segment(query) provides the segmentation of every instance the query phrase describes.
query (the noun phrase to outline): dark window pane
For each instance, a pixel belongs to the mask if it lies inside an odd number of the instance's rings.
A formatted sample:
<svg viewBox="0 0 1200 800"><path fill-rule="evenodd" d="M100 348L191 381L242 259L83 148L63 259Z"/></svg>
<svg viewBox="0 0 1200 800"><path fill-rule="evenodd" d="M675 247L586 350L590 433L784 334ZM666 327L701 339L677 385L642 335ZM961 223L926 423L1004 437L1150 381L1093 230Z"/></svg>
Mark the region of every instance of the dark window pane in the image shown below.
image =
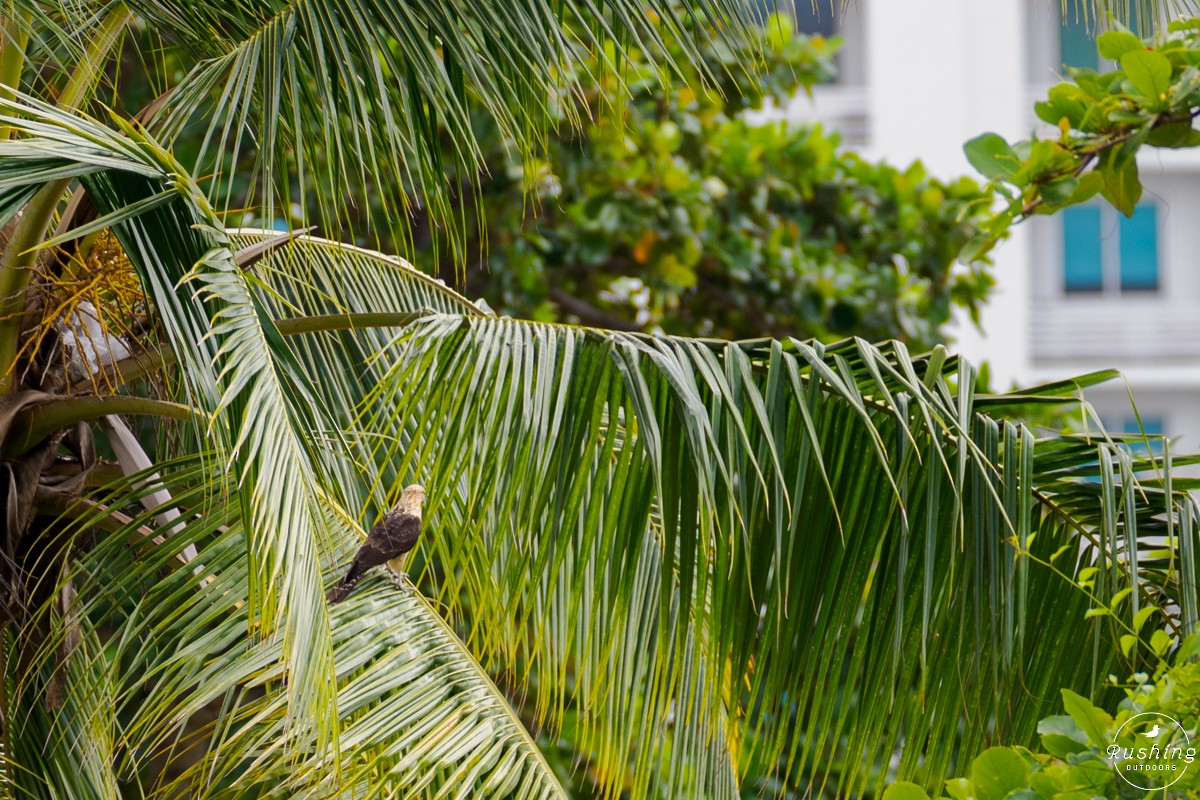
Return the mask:
<svg viewBox="0 0 1200 800"><path fill-rule="evenodd" d="M815 9L812 0L794 0L794 17L797 31L810 35L818 34L827 37L833 36L837 30L837 7L828 0L817 0ZM792 10L792 0L777 0L780 10Z"/></svg>
<svg viewBox="0 0 1200 800"><path fill-rule="evenodd" d="M1097 69L1098 56L1092 29L1095 20L1092 16L1086 24L1081 15L1077 17L1074 9L1069 7L1059 29L1060 61L1064 66L1083 67Z"/></svg>
<svg viewBox="0 0 1200 800"><path fill-rule="evenodd" d="M1100 208L1096 205L1068 207L1062 211L1064 288L1068 292L1093 292L1102 290L1102 271L1100 229Z"/></svg>
<svg viewBox="0 0 1200 800"><path fill-rule="evenodd" d="M1154 291L1159 289L1156 203L1138 204L1132 218L1120 217L1120 286L1123 291Z"/></svg>
<svg viewBox="0 0 1200 800"><path fill-rule="evenodd" d="M785 14L793 19L795 31L809 35L833 36L837 31L838 6L831 6L829 0L819 0L815 10L811 0L757 0L752 4L756 11L756 17L763 22L772 14L777 12Z"/></svg>

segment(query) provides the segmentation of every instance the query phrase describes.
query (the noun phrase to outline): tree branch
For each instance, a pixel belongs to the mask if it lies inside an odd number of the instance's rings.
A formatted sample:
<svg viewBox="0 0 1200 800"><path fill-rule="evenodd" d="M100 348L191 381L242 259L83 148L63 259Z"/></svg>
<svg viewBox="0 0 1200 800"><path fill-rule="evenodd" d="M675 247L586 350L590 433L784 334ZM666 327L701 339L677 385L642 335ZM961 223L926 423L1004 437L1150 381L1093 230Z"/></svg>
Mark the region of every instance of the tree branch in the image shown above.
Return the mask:
<svg viewBox="0 0 1200 800"><path fill-rule="evenodd" d="M1106 134L1100 137L1089 147L1080 151L1081 159L1072 169L1041 180L1038 184L1043 184L1069 176L1076 178L1081 177L1087 169L1102 153L1136 137L1146 130L1146 125L1116 135ZM1200 114L1200 108L1187 114L1172 116L1157 115L1147 124L1151 130L1167 125L1194 121ZM1020 209L1018 219L1023 219L1028 217L1046 201L1042 194L1040 192Z"/></svg>
<svg viewBox="0 0 1200 800"><path fill-rule="evenodd" d="M91 420L114 414L150 415L182 420L205 418L201 412L181 404L147 398L120 395L68 397L26 408L16 414L10 429L12 433L0 450L6 458L17 458L26 453L54 432L77 422Z"/></svg>
<svg viewBox="0 0 1200 800"><path fill-rule="evenodd" d="M576 316L586 324L605 329L628 332L642 332L642 328L636 324L607 313L578 298L568 294L557 288L551 287L548 292L550 298L566 311Z"/></svg>
<svg viewBox="0 0 1200 800"><path fill-rule="evenodd" d="M276 327L282 335L288 336L306 333L377 327L403 327L426 314L423 312L381 312L377 313L350 313L287 318L275 321Z"/></svg>

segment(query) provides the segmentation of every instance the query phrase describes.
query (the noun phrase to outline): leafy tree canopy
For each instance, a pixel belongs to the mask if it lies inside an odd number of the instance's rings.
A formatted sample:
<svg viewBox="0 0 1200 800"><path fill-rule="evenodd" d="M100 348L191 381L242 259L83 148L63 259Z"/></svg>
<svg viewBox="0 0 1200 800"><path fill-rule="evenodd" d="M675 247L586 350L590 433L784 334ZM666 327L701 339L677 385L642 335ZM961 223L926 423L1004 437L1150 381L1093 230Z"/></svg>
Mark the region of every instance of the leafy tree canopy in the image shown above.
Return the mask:
<svg viewBox="0 0 1200 800"><path fill-rule="evenodd" d="M1196 625L1191 486L1161 461L1104 435L1040 436L1013 415L1031 406L1072 404L1108 371L1002 396L976 393L975 369L939 348L915 357L903 342L700 339L496 318L398 259L310 237L226 228L233 171L204 182L170 152L192 118L206 124L213 165L237 164L253 141L261 192L282 195L328 160L315 205L336 221L373 181L395 180L403 197L443 178L437 155L447 136L475 163L466 98L475 98L522 147L533 147L571 41L559 23L591 19L617 66L683 23L665 1L655 22L635 3L544 2L455 4L443 2L138 3L21 5L6 20L0 79L37 91L0 98L0 224L6 235L0 259L0 489L7 527L1 547L0 731L18 792L35 797L197 796L219 798L384 795L562 798L567 793L525 724L573 731L599 789L613 796L737 798L748 775L765 775L771 790L853 795L881 787L890 769L933 790L959 753L977 753L994 737L1029 742L1046 705L1158 650L1137 622L1146 607L1162 607L1172 632ZM404 596L382 579L330 610L324 586L402 484L430 486L429 527L413 569L422 592ZM141 121L81 113L125 29L146 24L191 61ZM693 12L735 26L741 3L697 0ZM533 720L519 718L494 678L513 694L534 696ZM141 443L124 420L134 414L154 419ZM1122 622L1089 614L1099 601ZM117 458L97 456L103 438ZM832 768L827 755L855 754Z"/></svg>
<svg viewBox="0 0 1200 800"><path fill-rule="evenodd" d="M1122 679L1110 674L1105 682L1119 691L1120 700L1111 704L1112 712L1067 689L1062 690L1063 713L1044 718L1038 723L1039 747L993 746L976 757L962 776L945 781L944 792L933 791L933 796L961 800L1013 796L1035 798L1084 797L1122 798L1195 797L1200 787L1200 771L1194 734L1200 721L1200 661L1196 660L1200 639L1195 634L1182 640L1170 631L1152 629L1155 656L1138 671ZM929 800L930 795L914 784L899 781L886 789L883 800ZM1144 625L1157 610L1150 607L1140 620ZM1136 641L1138 631L1130 628L1124 636ZM1093 614L1112 613L1103 603Z"/></svg>
<svg viewBox="0 0 1200 800"><path fill-rule="evenodd" d="M990 213L991 194L966 177L946 184L929 176L919 161L901 170L842 150L838 137L815 126L749 123L742 112L770 102L780 105L831 76L838 40L793 35L790 18L777 13L739 47L717 37L709 26L691 21L681 37L665 33L659 46L630 50L619 73L604 69L604 53L581 54L549 105L555 123L544 154L529 157L484 116L476 117L476 136L490 170L466 176L463 190L482 199L466 224L471 234L465 292L517 317L573 320L603 327L737 338L765 335L834 338L856 334L872 340L899 338L921 351L944 339L942 329L956 305L975 315L992 282L982 261L956 267L957 256ZM417 253L416 263L436 262L444 279L464 278L458 254L428 244ZM686 62L684 42L698 50L703 62ZM736 69L743 62L758 65L752 81ZM704 74L720 76L715 90L703 90ZM475 269L475 253L484 257L484 269ZM682 65L674 74L660 65Z"/></svg>
<svg viewBox="0 0 1200 800"><path fill-rule="evenodd" d="M1117 23L1097 38L1098 53L1113 69L1066 68L1069 79L1050 88L1046 99L1036 104L1035 112L1048 128L1026 140L1010 143L994 132L980 135L964 146L968 159L1007 200L1007 207L989 222L979 244L988 248L1017 221L1038 214L1048 214L1101 196L1122 212L1131 216L1143 190L1136 157L1142 147L1189 148L1200 147L1200 133L1193 124L1200 111L1200 19L1172 21L1164 32L1143 39Z"/></svg>

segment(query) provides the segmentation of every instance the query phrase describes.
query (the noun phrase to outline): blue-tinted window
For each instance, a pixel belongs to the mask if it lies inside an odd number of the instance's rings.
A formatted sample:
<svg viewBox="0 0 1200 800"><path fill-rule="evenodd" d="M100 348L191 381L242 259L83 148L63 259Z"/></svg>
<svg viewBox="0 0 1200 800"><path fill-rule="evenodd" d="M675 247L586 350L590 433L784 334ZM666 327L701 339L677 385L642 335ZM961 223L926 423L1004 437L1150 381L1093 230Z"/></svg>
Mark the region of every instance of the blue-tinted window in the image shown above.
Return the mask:
<svg viewBox="0 0 1200 800"><path fill-rule="evenodd" d="M1064 66L1081 67L1097 69L1098 55L1092 29L1095 20L1093 16L1085 23L1081 15L1076 16L1075 9L1068 7L1059 30L1060 60Z"/></svg>
<svg viewBox="0 0 1200 800"><path fill-rule="evenodd" d="M1152 202L1137 205L1132 217L1126 218L1107 204L1095 203L1067 208L1061 212L1062 240L1063 288L1068 293L1103 292L1152 292L1160 290L1157 205Z"/></svg>
<svg viewBox="0 0 1200 800"><path fill-rule="evenodd" d="M1158 289L1157 209L1155 203L1139 204L1132 218L1121 217L1119 223L1120 285L1121 291L1153 291Z"/></svg>
<svg viewBox="0 0 1200 800"><path fill-rule="evenodd" d="M1139 433L1143 432L1148 435L1162 435L1165 430L1165 426L1163 418L1159 416L1147 415L1141 416L1141 426L1139 429L1138 419L1135 415L1125 418L1122 430L1121 432L1134 433Z"/></svg>
<svg viewBox="0 0 1200 800"><path fill-rule="evenodd" d="M810 0L794 0L794 17L797 31L810 35L821 35L827 38L833 36L836 31L837 11L838 7L826 0L819 0L815 3ZM788 0L780 0L779 6L781 10L789 7Z"/></svg>
<svg viewBox="0 0 1200 800"><path fill-rule="evenodd" d="M1140 428L1137 417L1131 416L1126 418L1121 432L1138 435L1144 434L1146 438L1133 440L1125 443L1132 455L1136 458L1144 458L1151 455L1156 456L1161 456L1164 450L1162 437L1165 432L1165 425L1163 417L1150 415L1142 415ZM1150 445L1147 449L1147 440Z"/></svg>
<svg viewBox="0 0 1200 800"><path fill-rule="evenodd" d="M795 31L811 36L816 35L830 37L837 32L837 21L840 5L831 4L830 0L817 0L815 9L813 0L757 0L756 5L759 19L766 19L770 14L778 12L792 17Z"/></svg>
<svg viewBox="0 0 1200 800"><path fill-rule="evenodd" d="M1068 292L1095 292L1103 289L1103 270L1101 240L1101 208L1097 205L1067 207L1062 211L1063 243L1064 289Z"/></svg>

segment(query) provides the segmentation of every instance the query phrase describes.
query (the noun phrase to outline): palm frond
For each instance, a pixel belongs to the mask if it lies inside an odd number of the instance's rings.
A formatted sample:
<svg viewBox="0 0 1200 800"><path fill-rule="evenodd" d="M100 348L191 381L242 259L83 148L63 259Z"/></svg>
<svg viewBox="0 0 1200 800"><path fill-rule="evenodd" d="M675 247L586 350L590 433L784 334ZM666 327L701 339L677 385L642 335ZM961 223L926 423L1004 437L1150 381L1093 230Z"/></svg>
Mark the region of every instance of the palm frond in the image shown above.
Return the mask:
<svg viewBox="0 0 1200 800"><path fill-rule="evenodd" d="M664 727L667 710L693 690L704 699L691 720L717 730L720 720L735 716L762 759L784 754L789 771L812 772L832 750L866 754L866 766L837 777L837 791L859 792L893 750L902 750L900 771L934 784L948 771L959 724L964 752L974 752L990 739L1025 740L1063 685L1087 690L1107 673L1137 610L1124 605L1118 618L1086 621L1085 613L1129 587L1142 603L1180 595L1179 572L1138 556L1139 543L1160 540L1193 507L1190 498L1139 483L1122 447L1101 437L1068 454L1059 439L1039 439L1021 425L975 411L968 365L912 359L899 345L883 350L856 340L829 348L803 342L721 343L631 336L494 319L429 316L399 334L384 360L392 369L366 401L365 430L402 428L407 435L369 455L382 469L419 470L431 492L431 516L438 520L429 558L443 601L467 614L474 650L495 670L519 663L540 689L539 706L552 719L570 704L586 719L623 704L626 739L610 741L598 757L611 773L647 743L670 758L649 768L640 787L709 760L676 717L674 732ZM1105 576L1090 593L1078 590L1091 566ZM687 657L723 668L686 676ZM654 568L642 561L648 541L666 566ZM574 691L553 675L575 677Z"/></svg>
<svg viewBox="0 0 1200 800"><path fill-rule="evenodd" d="M359 397L360 412L343 438L383 492L415 473L427 483L435 528L425 562L442 601L464 618L464 637L486 665L532 687L540 715L581 725L580 740L613 785L713 787L740 762L782 754L781 769L824 781L818 761L840 747L878 765L904 744L901 769L932 783L949 769L955 741L968 752L990 740L1028 737L1061 686L1092 687L1109 669L1136 611L1125 605L1121 623L1084 614L1131 586L1142 604L1191 595L1177 557L1133 555L1155 541L1179 544L1178 525L1192 513L1191 500L1137 476L1167 463L1131 463L1120 437L1046 437L992 414L1044 402L1077 403L1077 391L1114 375L1106 371L1009 395L975 396L972 368L942 352L914 359L899 345L713 342L639 336L482 317L428 314L392 338L366 375L362 355L385 342L387 331L342 330L334 347L308 341L303 361L348 379L338 403ZM274 294L303 281L307 245L298 239L266 263ZM368 280L356 312L388 310L381 271ZM870 768L830 777L840 791L866 788ZM1071 642L1042 635L1065 619L1077 619ZM1094 566L1104 571L1091 596L1075 587ZM693 704L683 725L677 709L685 697ZM713 736L727 737L723 755L712 750ZM1179 629L1192 629L1195 614L1185 610Z"/></svg>
<svg viewBox="0 0 1200 800"><path fill-rule="evenodd" d="M253 176L262 180L261 216L271 222L278 204L318 202L316 220L335 230L352 222L342 197L375 194L395 223L398 241L409 238L408 220L418 204L428 208L436 224L456 225L453 195L446 173L470 176L482 166L471 117L477 109L494 122L506 140L522 151L537 150L547 127L566 66L581 60L580 51L605 52L616 76L624 53L634 48L653 52L663 30L687 43L684 20L691 16L717 24L731 39L741 35L755 12L742 0L713 0L594 3L590 0L515 3L415 2L393 4L356 0L304 0L283 5L245 0L213 9L201 4L138 0L128 5L171 43L190 55L194 68L173 90L149 125L167 143L199 117L209 120L199 165L223 171L254 151ZM227 208L235 191L231 170L214 181L211 195ZM453 163L444 163L442 152L451 152ZM699 61L698 51L691 47L686 54Z"/></svg>
<svg viewBox="0 0 1200 800"><path fill-rule="evenodd" d="M334 730L330 633L321 587L317 548L320 535L316 467L304 431L322 427L311 422L321 409L313 407L291 355L257 301L202 193L165 151L130 127L118 133L83 118L74 117L32 100L5 102L11 125L31 138L0 145L0 193L17 195L47 177L28 168L32 152L50 163L59 177L78 176L104 215L137 206L139 214L118 213L115 233L136 268L181 365L191 403L214 416L208 433L221 445L219 468L237 475L252 543L247 550L252 568L250 602L258 635L275 635L280 604L292 611L283 618L282 634L291 670L289 692L295 729L324 743ZM159 195L169 183L176 196L173 202L141 202Z"/></svg>
<svg viewBox="0 0 1200 800"><path fill-rule="evenodd" d="M1194 628L1194 503L1170 478L1170 462L1138 460L1115 438L1043 436L993 412L1065 396L1065 385L1036 388L1023 396L978 397L973 367L940 351L914 358L899 343L726 342L617 333L488 317L396 261L300 237L269 252L245 274L234 253L256 235L225 233L186 174L138 130L121 135L28 101L14 101L6 118L38 153L0 143L0 205L45 177L79 175L139 269L197 405L218 415L212 457L193 497L172 490L173 501L202 510L192 536L167 538L114 591L170 561L175 549L208 536L199 556L215 577L209 594L189 583L129 618L131 644L156 627L139 622L161 612L200 639L173 658L146 655L135 672L165 693L124 735L150 750L203 699L222 698L209 793L234 792L234 775L288 775L338 784L328 769L362 748L387 773L421 757L413 739L388 739L377 752L319 732L355 732L340 685L355 655L337 631L379 613L372 594L329 619L320 592L319 569L349 552L340 524L414 479L427 485L427 530L418 567L483 668L532 693L536 721L571 726L604 788L645 795L734 797L747 763L769 762L786 783L854 795L878 787L894 758L902 775L936 786L957 753L972 754L990 740L1027 740L1062 686L1088 693L1118 660L1146 658L1135 620L1150 605L1180 633ZM287 316L400 313L391 326L281 335ZM510 764L535 783L547 776L516 727L508 727L509 752L486 747L477 764ZM400 722L391 692L418 702L399 679L378 696L380 720ZM420 631L440 630L415 603L397 602L394 612ZM120 213L171 185L180 199ZM208 655L253 633L249 661L242 647L214 660ZM280 637L261 637L267 613L277 613ZM169 580L200 581L187 569ZM232 615L247 634L223 626ZM840 753L845 771L827 768Z"/></svg>
<svg viewBox="0 0 1200 800"><path fill-rule="evenodd" d="M405 312L479 315L484 312L465 298L398 258L309 235L289 242L254 266L252 276L267 312L276 320L294 320L306 317ZM332 415L336 430L312 431L323 447L337 449L355 427L366 395L387 370L376 357L393 334L387 327L370 327L353 330L335 328L313 335L289 336L289 344L302 364L328 366L317 370L311 388ZM399 484L386 484L370 473L364 486L365 463L348 459L330 459L325 468L339 473L335 484L353 493L339 497L344 506L358 510L357 521L365 526L390 507L406 476L395 476ZM230 232L231 239L238 249L252 247L278 235L273 232L239 228ZM378 431L379 436L391 436L393 431Z"/></svg>
<svg viewBox="0 0 1200 800"><path fill-rule="evenodd" d="M489 796L515 798L563 798L555 776L503 696L429 604L382 581L371 581L333 613L334 686L341 725L340 747L285 746L298 738L284 685L293 675L283 639L256 637L246 596L251 577L245 553L250 543L233 480L215 482L204 458L194 458L162 466L163 480L189 518L168 542L130 547L139 530L155 525L163 509L155 506L98 535L74 567L73 581L79 592L73 611L88 633L74 650L65 708L51 715L40 703L19 704L13 725L16 763L45 767L44 773L19 775L15 783L33 796L116 796L118 782L146 793L177 792L206 797L295 797L390 796L401 786L410 797L464 797L481 790ZM149 499L146 472L110 487L99 504L77 515L63 535L73 536L96 526L112 510ZM204 572L171 568L172 559L192 546L203 553ZM354 539L344 511L327 506L326 522L342 540ZM52 667L53 649L48 647L43 673Z"/></svg>

